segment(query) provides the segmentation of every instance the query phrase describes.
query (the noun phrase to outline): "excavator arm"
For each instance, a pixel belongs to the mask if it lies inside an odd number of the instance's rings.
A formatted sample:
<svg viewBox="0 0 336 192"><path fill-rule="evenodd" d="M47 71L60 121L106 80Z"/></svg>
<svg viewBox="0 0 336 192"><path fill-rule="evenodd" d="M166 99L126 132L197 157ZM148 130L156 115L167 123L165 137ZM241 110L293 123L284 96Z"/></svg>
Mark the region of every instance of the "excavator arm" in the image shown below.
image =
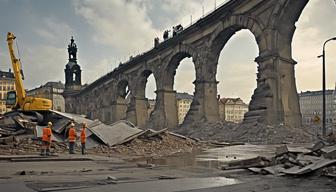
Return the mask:
<svg viewBox="0 0 336 192"><path fill-rule="evenodd" d="M12 64L13 71L15 79L16 94L17 98L17 103L24 103L25 97L26 99L26 92L24 88L22 78L23 80L23 75L20 60L16 58L13 47L13 43L15 38L16 38L13 33L9 32L8 31L7 38L8 45L10 56L10 57Z"/></svg>

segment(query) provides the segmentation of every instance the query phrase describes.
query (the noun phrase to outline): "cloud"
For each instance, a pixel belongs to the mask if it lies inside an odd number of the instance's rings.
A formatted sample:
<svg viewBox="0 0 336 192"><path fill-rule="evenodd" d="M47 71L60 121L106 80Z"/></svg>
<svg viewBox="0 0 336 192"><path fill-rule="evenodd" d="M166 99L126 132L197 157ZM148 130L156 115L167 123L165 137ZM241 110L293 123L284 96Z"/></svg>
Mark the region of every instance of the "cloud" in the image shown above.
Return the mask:
<svg viewBox="0 0 336 192"><path fill-rule="evenodd" d="M94 31L92 38L94 43L106 45L112 48L116 53L114 54L127 54L137 52L141 52L150 49L153 45L153 40L158 33L152 26L152 22L147 16L145 7L137 6L137 4L131 1L117 0L111 1L107 0L91 1L87 0L83 1L74 0L74 5L76 13L80 16L83 17Z"/></svg>
<svg viewBox="0 0 336 192"><path fill-rule="evenodd" d="M23 51L23 58L22 63L25 77L24 84L26 88L30 89L38 86L44 84L49 81L64 81L64 67L67 56L63 48L57 48L52 46L44 45L38 45L30 48L25 48L21 51Z"/></svg>
<svg viewBox="0 0 336 192"><path fill-rule="evenodd" d="M63 44L65 40L70 38L71 35L77 36L73 28L68 25L68 24L57 19L52 17L43 18L40 25L44 27L35 27L34 29L36 34L41 37L44 38L45 41L50 43L51 44L56 44L60 46L64 46L64 44Z"/></svg>
<svg viewBox="0 0 336 192"><path fill-rule="evenodd" d="M293 57L298 63L296 66L296 79L298 91L315 90L320 90L321 86L322 60L316 57L322 54L322 47L324 42L329 38L335 36L336 20L326 18L334 18L336 7L333 1L321 1L310 1L304 10L297 24L296 23L297 28L294 36L292 45L293 49ZM333 89L335 85L336 77L336 58L332 53L336 52L336 42L329 42L326 49L327 79L327 87Z"/></svg>
<svg viewBox="0 0 336 192"><path fill-rule="evenodd" d="M107 74L109 72L113 70L113 65L115 62L115 60L107 57L100 60L96 63L93 65L87 67L93 68L91 69L93 70L83 69L85 73L82 74L83 84L88 83L94 82L96 80L100 77ZM81 63L88 63L88 61L82 60L81 59Z"/></svg>

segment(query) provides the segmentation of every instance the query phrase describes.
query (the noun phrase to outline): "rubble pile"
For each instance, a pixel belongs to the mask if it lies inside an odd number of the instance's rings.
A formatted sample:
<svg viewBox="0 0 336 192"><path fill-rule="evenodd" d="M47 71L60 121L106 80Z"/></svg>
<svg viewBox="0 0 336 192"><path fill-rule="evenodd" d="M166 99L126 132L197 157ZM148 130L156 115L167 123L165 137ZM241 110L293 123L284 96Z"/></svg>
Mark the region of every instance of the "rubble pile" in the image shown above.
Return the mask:
<svg viewBox="0 0 336 192"><path fill-rule="evenodd" d="M199 146L195 141L181 135L175 134L164 129L159 131L149 129L143 130L138 128L128 121L119 121L112 124L105 124L97 120L93 121L79 115L64 113L53 111L50 120L53 124L52 129L52 136L51 153L54 155L61 153L67 152L67 134L70 124L74 122L78 138L80 134L82 123L87 123L88 127L86 130L86 147L90 153L99 154L107 154L114 153L135 156L159 156L168 155L179 152L190 152ZM45 126L39 126L35 121L33 116L25 115L18 113L14 113L4 117L0 120L0 154L7 155L35 154L40 152L41 144L42 130ZM76 144L76 152L79 153L80 143L79 138Z"/></svg>
<svg viewBox="0 0 336 192"><path fill-rule="evenodd" d="M307 143L315 141L316 139L315 135L304 129L298 128L289 128L283 125L271 126L259 123L251 124L239 124L223 121L215 123L197 122L191 124L180 127L173 131L178 133L189 137L202 139L203 140L212 140L232 142L243 142L269 144L292 143Z"/></svg>
<svg viewBox="0 0 336 192"><path fill-rule="evenodd" d="M145 157L153 156L157 157L160 156L164 156L171 155L177 153L183 153L190 152L201 149L201 145L193 140L186 138L179 137L171 134L167 131L166 131L156 135L148 137L148 135L139 137L121 145L118 145L114 147L99 147L98 150L104 153L115 152L123 155L134 156L147 156Z"/></svg>
<svg viewBox="0 0 336 192"><path fill-rule="evenodd" d="M254 173L267 175L268 174L272 174L278 176L287 175L296 176L300 176L317 173L319 175L321 175L336 178L336 146L335 142L328 142L325 140L317 143L310 148L296 147L289 147L286 145L281 146L276 148L275 156L271 158L259 157L237 161L229 162L220 168L224 170L229 169L239 169L243 168L251 171Z"/></svg>
<svg viewBox="0 0 336 192"><path fill-rule="evenodd" d="M33 138L25 136L22 136L18 137L14 137L13 140L8 141L5 143L0 144L0 154L3 155L24 155L39 154L41 149L41 141L36 139L31 139ZM51 147L53 154L67 152L67 147L66 143L60 142L52 142Z"/></svg>
<svg viewBox="0 0 336 192"><path fill-rule="evenodd" d="M28 133L28 134L33 132L33 129L36 125L36 118L33 117L27 118L27 116L21 113L13 113L6 117L0 117L0 144L3 143L3 144L9 142L13 140L15 136L23 134Z"/></svg>

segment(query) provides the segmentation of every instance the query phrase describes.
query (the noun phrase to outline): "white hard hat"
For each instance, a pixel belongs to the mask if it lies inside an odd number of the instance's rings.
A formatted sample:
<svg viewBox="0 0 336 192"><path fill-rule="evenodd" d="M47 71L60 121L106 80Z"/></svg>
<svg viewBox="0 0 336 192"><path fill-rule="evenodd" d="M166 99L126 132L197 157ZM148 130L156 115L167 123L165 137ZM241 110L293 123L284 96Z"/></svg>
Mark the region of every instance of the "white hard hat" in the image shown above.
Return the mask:
<svg viewBox="0 0 336 192"><path fill-rule="evenodd" d="M51 127L52 123L53 122L48 122L48 126L49 124Z"/></svg>
<svg viewBox="0 0 336 192"><path fill-rule="evenodd" d="M75 126L74 123L71 123L70 125L71 127Z"/></svg>

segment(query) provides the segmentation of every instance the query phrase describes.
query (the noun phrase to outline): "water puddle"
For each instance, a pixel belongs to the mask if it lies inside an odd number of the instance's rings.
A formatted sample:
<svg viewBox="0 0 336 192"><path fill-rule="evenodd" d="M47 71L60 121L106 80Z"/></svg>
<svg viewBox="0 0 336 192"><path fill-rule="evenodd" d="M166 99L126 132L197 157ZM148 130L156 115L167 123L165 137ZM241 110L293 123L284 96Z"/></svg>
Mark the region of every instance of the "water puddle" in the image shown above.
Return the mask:
<svg viewBox="0 0 336 192"><path fill-rule="evenodd" d="M270 157L274 155L275 150L275 146L257 145L238 145L234 146L209 149L202 152L194 153L180 154L176 154L172 156L157 159L153 158L144 159L149 163L159 165L165 165L177 167L184 167L188 166L195 167L218 168L227 162L252 158L259 156Z"/></svg>
<svg viewBox="0 0 336 192"><path fill-rule="evenodd" d="M177 167L184 167L188 166L195 167L218 168L227 163L227 162L241 160L254 158L258 156L261 156L269 158L273 157L276 149L279 145L257 145L248 144L244 145L237 145L233 146L216 148L212 148L202 152L181 154L174 154L176 155L160 158L154 158L142 159L142 161L146 161L151 164L172 166ZM297 148L308 147L308 145L304 144L293 144L287 146L290 148Z"/></svg>

